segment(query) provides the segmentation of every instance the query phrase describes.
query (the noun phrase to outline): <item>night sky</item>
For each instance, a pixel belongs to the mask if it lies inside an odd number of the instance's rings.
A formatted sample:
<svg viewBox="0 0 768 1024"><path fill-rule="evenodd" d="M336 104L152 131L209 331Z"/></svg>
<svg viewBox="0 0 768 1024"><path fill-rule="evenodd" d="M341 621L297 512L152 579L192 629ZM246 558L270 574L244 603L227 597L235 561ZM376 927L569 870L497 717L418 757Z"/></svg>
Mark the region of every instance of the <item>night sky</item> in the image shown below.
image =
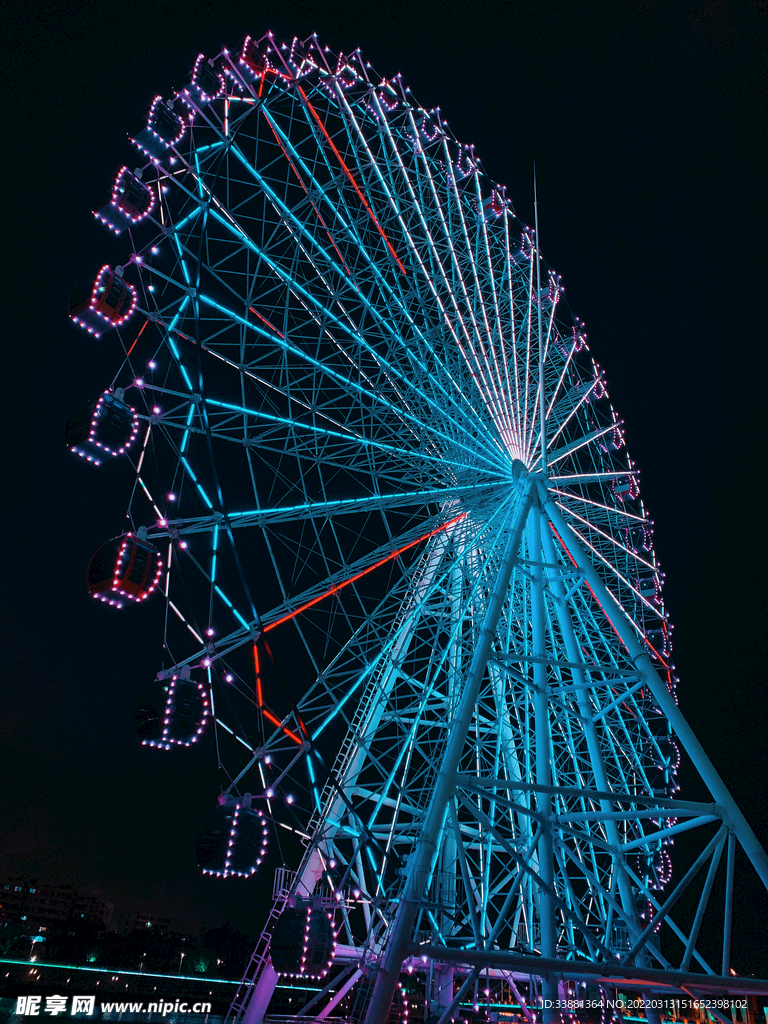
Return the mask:
<svg viewBox="0 0 768 1024"><path fill-rule="evenodd" d="M5 488L1 753L5 781L0 789L0 869L99 886L110 900L134 900L209 927L227 919L250 933L260 931L267 882L225 883L196 877L194 833L218 791L210 749L167 760L138 746L133 728L135 700L158 669L158 645L138 610L117 614L87 599L83 575L92 551L122 528L123 501L113 466L95 473L65 452L62 429L72 408L106 387L117 365L109 341L95 342L66 320L66 295L117 250L90 215L92 199L132 157L125 135L142 120L151 97L180 83L198 52L238 47L244 35L306 36L314 31L335 50L361 49L382 76L401 71L420 105L441 107L458 139L475 145L488 175L504 184L521 219L533 222L532 163L537 165L542 251L562 277L570 305L587 326L593 355L605 368L613 404L626 422L627 447L641 470L642 495L656 523L655 545L666 579L666 602L673 622L680 705L764 844L768 841L765 502L765 331L766 6L764 0L676 0L672 3L389 3L159 3L26 5L5 18L4 228ZM735 946L734 967L768 975L765 897L741 862L737 882L752 938ZM681 795L700 800L705 793L685 767Z"/></svg>

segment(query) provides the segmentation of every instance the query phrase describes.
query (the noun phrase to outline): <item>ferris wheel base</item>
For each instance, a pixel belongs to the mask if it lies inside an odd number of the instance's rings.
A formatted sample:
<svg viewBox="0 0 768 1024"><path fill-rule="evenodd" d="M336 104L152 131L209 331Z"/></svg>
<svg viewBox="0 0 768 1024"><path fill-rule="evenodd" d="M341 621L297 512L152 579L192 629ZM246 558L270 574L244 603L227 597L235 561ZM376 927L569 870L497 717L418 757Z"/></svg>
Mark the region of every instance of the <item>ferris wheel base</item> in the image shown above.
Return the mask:
<svg viewBox="0 0 768 1024"><path fill-rule="evenodd" d="M706 1002L708 996L753 996L768 995L768 979L744 978L731 975L709 975L699 973L656 969L625 964L543 958L510 951L461 950L431 945L427 946L414 943L409 950L408 971L417 974L428 974L440 967L450 967L457 978L481 968L485 976L523 983L545 979L558 984L558 990L566 999L567 991L564 983L586 983L640 992L647 999L650 992L661 997L689 997ZM244 1024L260 1024L265 1020L273 993L280 977L268 961L242 1020ZM358 969L337 994L334 1005L364 976L363 963L364 951L353 946L338 945L335 965L358 965Z"/></svg>
<svg viewBox="0 0 768 1024"><path fill-rule="evenodd" d="M436 945L422 945L414 943L409 950L409 959L403 962L403 972L428 974L439 966L451 966L458 977L478 966L491 977L508 978L525 982L547 976L563 981L585 982L626 988L679 990L692 989L702 996L709 992L726 992L736 995L768 995L768 979L679 971L672 969L658 969L625 964L577 960L552 959L506 950L464 950ZM334 961L334 966L363 965L364 951L353 946L339 944ZM258 1024L262 1017L255 1016L257 999L255 997L244 1019L251 1024ZM264 974L276 985L280 977L269 962ZM260 1011L266 1014L266 1005Z"/></svg>
<svg viewBox="0 0 768 1024"><path fill-rule="evenodd" d="M582 981L608 985L620 985L624 988L659 989L684 992L690 988L700 996L713 992L746 995L768 995L768 979L744 978L732 975L714 975L649 968L617 963L602 963L590 961L551 959L506 951L458 950L437 946L414 946L412 950L433 963L442 962L467 967L494 968L519 980L547 976L570 981Z"/></svg>

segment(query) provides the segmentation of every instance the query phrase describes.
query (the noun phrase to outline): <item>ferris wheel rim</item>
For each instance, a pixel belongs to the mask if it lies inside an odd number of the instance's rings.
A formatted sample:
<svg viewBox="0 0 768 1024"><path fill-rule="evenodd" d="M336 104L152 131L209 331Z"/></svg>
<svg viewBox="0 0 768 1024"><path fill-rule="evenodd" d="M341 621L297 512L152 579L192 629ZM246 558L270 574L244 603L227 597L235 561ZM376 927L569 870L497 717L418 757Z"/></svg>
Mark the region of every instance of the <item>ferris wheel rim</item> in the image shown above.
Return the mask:
<svg viewBox="0 0 768 1024"><path fill-rule="evenodd" d="M207 225L211 216L220 220L224 219L235 220L231 213L215 197L215 187L224 166L224 162L229 151L238 149L237 142L239 133L243 131L249 117L254 117L258 118L260 113L264 114L267 107L266 100L260 104L254 103L252 109L242 117L230 136L225 142L217 159L217 167L213 179L206 182L205 195L209 196L208 200L202 204L198 218L202 220L202 227L198 234L197 256L195 260L195 285L189 293L191 300L189 304L194 310L195 323L199 328L201 300L223 313L232 315L233 319L240 319L242 326L250 330L255 330L263 335L267 335L271 341L275 341L274 332L280 335L281 341L285 341L284 337L274 326L262 317L261 318L270 328L272 333L268 333L265 327L251 324L212 300L208 300L200 295L200 281L203 265L203 250L206 238ZM602 530L594 527L587 517L582 516L567 504L567 500L573 500L598 504L592 500L563 489L570 484L594 482L598 480L614 480L620 476L625 477L631 481L635 478L631 470L631 461L629 475L627 475L627 468L622 471L606 471L590 474L584 473L556 476L551 472L551 483L558 486L558 492L563 499L560 503L560 508L570 516L588 529L596 529L597 533L616 547L621 549L628 556L637 558L639 562L653 572L657 571L655 565L648 559L641 558L625 544L621 544L615 537L606 535ZM354 177L345 163L315 108L310 101L303 87L299 87L302 109L311 111L311 118L307 118L313 129L316 125L340 162L346 176L350 180L365 208L375 225L377 231L385 242L403 275L407 276L407 272L401 260L396 255L379 222L373 213L370 206L355 181ZM576 449L595 442L611 432L615 437L620 428L620 422L614 416L611 421L589 435L586 440L583 439L576 444L567 445L563 448L554 448L548 455L548 463L553 466L570 457ZM586 341L579 332L579 321L574 318L574 324L573 339L559 375L554 391L548 399L548 405L546 413L541 417L545 423L556 409L556 401L570 362L573 358L576 351L581 351L586 345ZM163 531L167 530L167 535L169 539L173 536L184 535L194 529L198 533L205 528L200 524L204 521L198 517L197 523L193 524L182 520L174 520L163 516L150 532L154 539L164 539L166 535ZM529 248L528 257L528 268L530 276L530 285L528 291L528 331L530 343L531 324L533 309L532 293L533 273L534 261L539 267L541 262L535 235L531 230L523 227L523 251L527 243ZM582 409L585 401L589 401L589 396L596 391L599 387L604 391L600 370L596 369L594 380L590 383L579 397L579 401L573 406L568 415L560 424L554 433L547 438L548 445L554 446L555 442L573 417ZM656 615L664 622L665 617L664 613L654 606L638 592L636 587L619 571L604 554L596 549L583 534L579 534L582 539L605 565L614 573L615 577L633 591L650 612ZM202 393L194 396L195 403L203 409L204 428L208 441L209 452L212 472L216 475L215 463L211 448L211 431L208 411L211 404L223 407L227 403L222 403L217 399L209 398ZM219 507L211 518L222 517L212 527L213 531L217 532L222 520L229 534L233 550L236 558L236 547L232 533L231 524L233 516L225 509L220 493L219 496ZM480 195L479 188L480 174L478 173L479 165L471 148L467 150L459 150L460 159L465 161L464 171L471 177L473 173L478 189L478 196ZM251 601L252 615L248 617L250 621L246 623L242 615L238 615L241 624L235 631L234 636L240 635L244 636L249 630L252 635L254 629L258 629L261 621L261 616L255 613L255 607ZM248 84L242 76L242 67L237 67L229 54L224 54L224 63L228 66L227 70L231 78L238 78L241 93L245 94L248 88ZM207 101L204 106L197 106L193 97L188 92L182 97L189 112L188 119L191 124L194 120L193 114L203 115L210 125L210 120L207 116ZM502 209L495 213L503 213L504 229L508 246L509 224L509 211L508 204L503 199L503 188L500 192L497 185L492 193L494 203L498 202L502 204ZM204 351L214 351L210 346L205 346L201 339L195 344L195 357L198 370L199 388L200 392L204 392L204 379L202 371L202 360ZM334 101L338 103L339 109L343 106L352 116L359 133L360 131L349 104L340 86L335 82L329 92ZM376 97L376 92L373 88L371 92L380 122L382 133L387 135L391 144L393 136L386 117L383 113L382 105ZM177 135L171 141L169 148L175 155L170 159L175 162L178 158L184 163L184 159L180 155L178 145L185 134L191 134L192 128L190 128L188 133L185 125L180 122ZM441 123L438 113L438 127L434 132L431 141L437 140L439 145L442 145L443 152L447 154L448 135ZM421 118L421 124L425 123L428 116L432 116L435 112L428 112L418 108L415 116L411 106L405 101L404 106L408 111L408 116L413 127L417 127L415 117ZM445 463L445 452L438 456L431 456L411 450L407 453L410 458L418 457L425 458L433 463ZM480 219L486 254L490 261L491 253L489 243L489 231L485 220L482 216ZM269 118L270 126L286 156L291 164L291 156L297 157L295 151L289 154L278 136L277 125L274 118ZM617 514L625 514L629 520L633 518L645 524L647 520L641 506L640 516L622 508L614 509ZM459 207L461 230L464 240L469 244L469 236L466 215L460 205ZM557 303L557 299L550 302L551 311L550 322L547 329L546 348L555 343L551 338L552 321ZM196 659L205 667L209 667L215 659L210 657L194 656L185 660L184 664L189 664ZM245 415L253 414L254 410L249 409L245 405L235 406L230 403L228 407L230 411L243 413ZM527 443L527 452L536 451L538 440L532 428L530 435L530 439ZM454 500L464 489L445 487L446 497ZM458 199L457 180L455 175L449 175L449 191L452 187L454 193ZM536 405L540 396L531 396L532 408L531 424L536 421ZM520 385L517 363L515 362L514 367L516 392L519 397ZM145 314L160 324L164 323L157 314L152 314L151 310L145 310ZM510 384L509 368L506 362L506 351L502 348L505 364L505 370L507 385ZM428 170L431 194L436 196L434 177ZM438 202L436 207L440 223L445 224L445 217ZM540 457L535 454L530 457L530 468L534 470ZM327 590L331 590L336 580L334 576L328 576L324 582L328 584ZM156 98L150 111L148 123L152 121L153 112L160 102L159 98ZM134 256L133 261L139 269L144 261L140 254ZM400 168L404 168L402 157L397 151L397 147L393 146ZM465 296L469 293L460 272L461 288ZM486 352L484 357L486 370L490 371L491 365ZM275 76L277 80L287 81L285 74L276 72ZM499 393L494 385L492 404L498 400ZM326 519L332 519L330 506L326 505L325 513ZM525 369L526 381L531 370L529 361L527 359ZM266 70L261 79L258 96L260 99L261 91L266 75ZM495 456L487 468L500 466ZM499 366L494 349L492 353L495 367L498 372ZM539 318L541 322L542 301L537 300ZM301 424L295 420L291 425L294 430L301 429ZM431 251L435 256L434 240L429 235L429 243L432 247ZM247 522L247 513L235 514L235 518L245 519ZM635 627L639 635L644 633L643 628L636 623ZM550 279L550 288L552 280L556 281L556 294L561 291L557 283L559 278ZM276 514L285 516L289 509L280 509ZM469 317L477 326L476 315L470 312ZM526 398L525 402L527 414L529 393L526 386ZM479 366L482 372L482 367L473 349L475 357L475 365ZM294 345L291 349L292 354L301 356ZM426 161L425 149L422 147L420 156ZM401 370L398 375L400 380L407 379ZM412 196L414 195L412 184L408 183L408 187ZM411 422L418 422L417 416L410 416ZM513 412L506 422L510 423L514 417ZM336 242L331 239L334 248L339 251ZM188 302L185 298L179 312L183 312L183 305ZM226 363L226 357L222 357L221 353L213 353L220 358L224 358ZM430 407L434 408L434 400L430 398ZM219 91L218 96L226 92L226 88ZM199 173L194 180L198 182L201 180ZM366 148L370 152L361 134L360 136ZM319 372L324 373L326 368L320 367ZM488 483L489 490L493 488L493 483ZM398 495L395 500L399 502L402 496ZM158 199L162 201L162 198L158 189ZM487 317L487 311L483 310L483 316ZM457 468L461 468L463 464L458 462ZM175 324L178 319L178 313L173 322ZM154 160L155 166L159 165L159 161ZM420 214L420 218L423 223L425 218ZM344 384L348 386L350 381L345 380ZM447 440L446 435L441 435L443 440ZM405 96L401 85L400 90L402 95ZM445 272L441 271L443 279L445 279ZM358 389L361 393L365 393L365 389ZM392 296L391 287L387 293ZM472 273L477 277L477 273L473 269ZM217 278L221 284L221 278L218 274ZM327 377L322 378L327 385ZM191 170L189 162L186 169ZM404 174L406 181L408 181L408 175ZM186 190L188 195L192 194L190 190ZM399 412L402 416L403 410L399 408ZM270 192L274 200L274 191ZM206 650L210 649L210 645L206 645ZM163 276L162 271L158 271L159 275ZM194 332L199 336L199 329ZM235 294L235 290L231 288L232 294ZM204 194L201 185L201 196ZM194 217L193 213L186 218ZM378 177L383 180L380 172ZM391 361L388 365L392 370ZM468 446L464 445L465 450L468 450ZM203 101L209 98L203 96ZM284 348L290 348L287 343ZM147 385L142 381L142 387ZM532 258L535 253L536 261ZM468 470L470 466L463 466ZM211 209L215 207L212 215ZM274 270L274 264L270 264ZM271 47L267 46L268 52ZM266 617L269 619L269 612ZM295 168L291 165L295 173ZM171 180L170 175L167 180ZM391 194L386 192L391 198ZM156 204L152 203L152 208ZM170 282L170 278L165 278ZM402 223L402 215L400 219Z"/></svg>
<svg viewBox="0 0 768 1024"><path fill-rule="evenodd" d="M603 429L601 433L604 433L612 429L614 429L614 427L608 426L604 428ZM197 311L199 308L199 303L195 302L196 308L196 314L197 316ZM569 482L568 478L566 477L565 477L562 482ZM202 244L203 234L201 231L201 250L202 248ZM206 218L208 215L208 208L206 208L205 215ZM550 410L554 401L554 396L551 403L550 404ZM200 272L200 266L197 271ZM426 112L420 112L423 114ZM230 61L229 60L231 66L231 59Z"/></svg>

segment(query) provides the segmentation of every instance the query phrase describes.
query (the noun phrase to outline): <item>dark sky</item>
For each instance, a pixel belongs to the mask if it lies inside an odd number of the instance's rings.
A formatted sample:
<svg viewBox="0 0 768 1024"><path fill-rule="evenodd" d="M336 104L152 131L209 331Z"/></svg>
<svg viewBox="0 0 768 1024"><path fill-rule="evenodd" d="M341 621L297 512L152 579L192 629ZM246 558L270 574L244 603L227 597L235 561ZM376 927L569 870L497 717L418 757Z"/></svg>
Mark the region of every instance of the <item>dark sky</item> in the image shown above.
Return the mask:
<svg viewBox="0 0 768 1024"><path fill-rule="evenodd" d="M133 2L28 5L5 16L4 261L5 444L2 759L0 866L100 886L110 899L142 898L213 925L228 917L241 927L258 931L263 883L226 886L196 878L192 848L196 826L218 790L206 760L162 763L137 747L132 721L136 697L157 669L138 616L112 617L84 595L84 567L116 517L111 485L66 454L61 433L70 410L111 380L111 355L69 324L64 307L69 290L101 264L108 240L90 216L91 201L130 154L124 135L142 118L151 97L179 83L198 52L237 47L245 34L318 35L335 50L360 47L381 75L401 71L422 106L440 105L458 139L474 143L489 176L504 183L521 218L532 222L531 162L537 163L542 250L562 276L572 309L586 322L593 352L606 371L614 406L626 422L627 446L641 469L643 498L656 523L655 548L667 575L666 600L674 624L681 706L764 843L768 840L765 503L765 331L766 4L744 0L597 3L385 2L369 4ZM704 796L689 772L683 772L684 796ZM745 907L757 890L744 869L741 876Z"/></svg>

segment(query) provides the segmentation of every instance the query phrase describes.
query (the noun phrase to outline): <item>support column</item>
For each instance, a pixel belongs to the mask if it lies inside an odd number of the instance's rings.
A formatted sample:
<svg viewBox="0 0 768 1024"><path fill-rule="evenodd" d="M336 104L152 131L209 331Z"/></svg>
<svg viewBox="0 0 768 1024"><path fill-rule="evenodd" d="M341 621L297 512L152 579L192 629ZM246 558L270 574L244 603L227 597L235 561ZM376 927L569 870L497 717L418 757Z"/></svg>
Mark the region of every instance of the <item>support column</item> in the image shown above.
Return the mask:
<svg viewBox="0 0 768 1024"><path fill-rule="evenodd" d="M536 484L535 478L529 477L516 512L464 686L459 706L451 728L444 755L427 812L424 826L409 861L407 882L388 937L385 958L379 970L365 1020L366 1024L387 1024L392 1001L414 927L419 905L436 858L438 842L442 833L448 801L454 789L456 772L476 703L503 604L506 598L512 572L518 560L520 544Z"/></svg>
<svg viewBox="0 0 768 1024"><path fill-rule="evenodd" d="M576 698L583 720L590 761L597 789L607 793L611 791L600 749L600 744L585 689L576 689ZM565 589L562 578L558 573L551 572L551 585L555 599L556 611L568 658L574 665L582 661L582 655L574 631L570 612L565 600ZM641 931L636 916L631 884L622 861L617 858L614 863L620 900L634 942L639 938ZM558 564L553 538L544 518L542 516L542 549L544 562L553 565ZM616 821L607 816L605 824L607 834L612 845L618 850L622 844ZM646 1017L649 1024L661 1024L660 1014L650 1005L646 1005ZM572 669L573 679L577 686L582 686L587 682L584 670ZM647 954L643 951L639 958L640 966L651 967ZM601 809L608 814L612 809L610 801L600 800ZM610 948L611 935L606 932L605 945Z"/></svg>
<svg viewBox="0 0 768 1024"><path fill-rule="evenodd" d="M457 857L456 839L452 828L447 828L444 832L439 863L441 886L438 895L441 905L445 907L439 918L445 941L449 938L452 925L452 916L455 912L456 898L456 879ZM428 994L432 1011L443 1012L453 1000L453 990L454 968L452 964L444 964L433 970L430 979L431 990Z"/></svg>
<svg viewBox="0 0 768 1024"><path fill-rule="evenodd" d="M451 572L449 588L451 615L451 634L453 640L450 646L448 664L447 717L451 718L460 700L462 645L459 615L462 603L462 575L459 566L455 565ZM456 839L453 828L444 829L439 865L441 886L437 889L440 904L445 908L439 917L440 927L446 941L452 933L456 905L457 891L458 856ZM433 964L429 975L427 996L429 1013L442 1016L453 1001L454 976L455 970L452 964Z"/></svg>
<svg viewBox="0 0 768 1024"><path fill-rule="evenodd" d="M722 964L721 975L727 976L730 969L730 955L732 932L733 890L735 863L735 842L733 834L728 834L728 840L726 878L726 898L724 914L724 930Z"/></svg>
<svg viewBox="0 0 768 1024"><path fill-rule="evenodd" d="M663 712L716 802L723 807L735 834L764 884L768 890L768 856L755 835L670 693L641 644L633 627L606 586L552 497L546 491L546 485L542 480L540 484L545 510L577 565L584 574L595 596L626 647L634 665L645 681L658 705Z"/></svg>
<svg viewBox="0 0 768 1024"><path fill-rule="evenodd" d="M552 776L550 759L551 751L547 666L545 660L533 662L535 758L536 784L551 788ZM534 656L546 659L546 617L542 568L534 563L543 562L541 539L542 516L539 509L534 507L528 521L528 556L532 564L533 585L532 590L532 639ZM554 864L552 822L552 796L548 793L539 793L536 799L542 827L538 845L539 876L546 887L554 888ZM549 893L542 887L538 892L538 904L541 935L541 955L550 960L556 958L556 926L555 909ZM551 1024L561 1017L556 1007L558 983L549 976L542 976L542 990L543 1003L542 1016L544 1024Z"/></svg>
<svg viewBox="0 0 768 1024"><path fill-rule="evenodd" d="M578 688L576 692L576 699L583 721L588 751L596 788L604 792L611 792L601 753L598 735L585 689ZM571 615L565 601L565 588L562 577L552 572L550 585L555 599L556 613L568 660L577 665L582 659L582 653L574 633ZM615 866L620 900L628 921L634 924L633 942L642 931L636 922L631 884L623 865L617 860ZM556 565L558 561L552 536L544 520L542 526L542 549L545 563ZM620 848L621 838L615 821L607 816L605 826L610 842L616 849ZM586 682L584 670L572 669L573 682L582 688ZM600 800L601 809L607 814L613 810L610 800ZM610 935L606 934L605 945L610 946Z"/></svg>

